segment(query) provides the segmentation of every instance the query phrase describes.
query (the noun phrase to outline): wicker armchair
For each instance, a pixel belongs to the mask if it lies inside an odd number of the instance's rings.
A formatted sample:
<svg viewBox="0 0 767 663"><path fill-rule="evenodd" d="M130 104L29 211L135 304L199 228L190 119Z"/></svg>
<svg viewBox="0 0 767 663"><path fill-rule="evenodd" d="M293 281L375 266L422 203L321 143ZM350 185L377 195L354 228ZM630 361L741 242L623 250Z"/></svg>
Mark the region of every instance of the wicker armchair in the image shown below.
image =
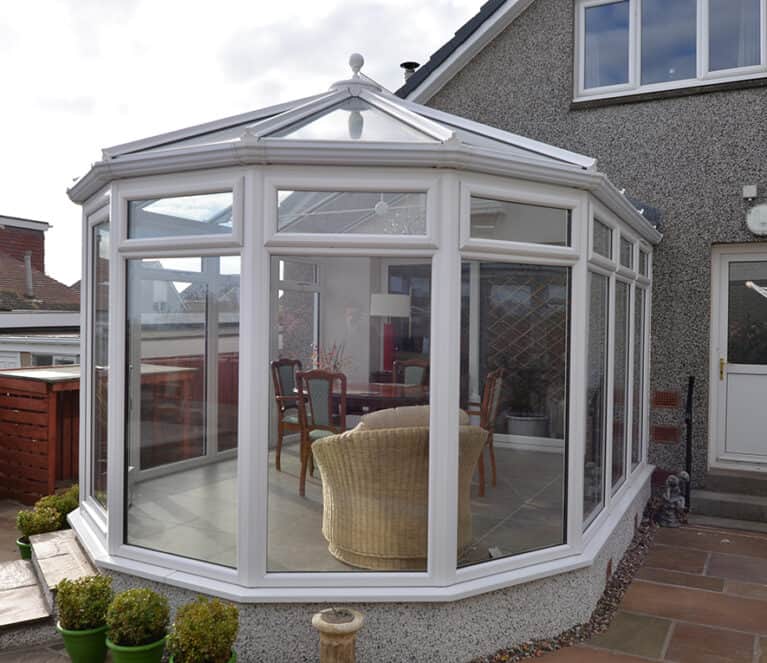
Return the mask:
<svg viewBox="0 0 767 663"><path fill-rule="evenodd" d="M316 441L312 446L315 460L321 472L323 489L323 533L329 544L329 552L339 560L353 566L376 570L425 570L427 561L428 499L428 458L429 430L426 426L409 428L357 429ZM475 426L461 426L458 487L459 517L458 546L459 552L472 541L472 519L470 505L470 486L476 463L487 439L487 431Z"/></svg>

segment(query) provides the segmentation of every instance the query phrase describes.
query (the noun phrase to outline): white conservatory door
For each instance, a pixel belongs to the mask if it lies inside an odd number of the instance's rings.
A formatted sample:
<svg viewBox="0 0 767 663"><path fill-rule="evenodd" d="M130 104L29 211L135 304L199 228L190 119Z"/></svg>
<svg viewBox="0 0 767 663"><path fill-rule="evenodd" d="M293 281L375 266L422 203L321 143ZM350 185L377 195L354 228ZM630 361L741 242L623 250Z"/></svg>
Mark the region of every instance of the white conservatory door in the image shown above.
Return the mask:
<svg viewBox="0 0 767 663"><path fill-rule="evenodd" d="M717 433L710 447L710 466L717 467L767 472L767 249L762 245L740 250L727 247L714 254L713 273L714 298L713 302L711 399L712 413L711 431Z"/></svg>

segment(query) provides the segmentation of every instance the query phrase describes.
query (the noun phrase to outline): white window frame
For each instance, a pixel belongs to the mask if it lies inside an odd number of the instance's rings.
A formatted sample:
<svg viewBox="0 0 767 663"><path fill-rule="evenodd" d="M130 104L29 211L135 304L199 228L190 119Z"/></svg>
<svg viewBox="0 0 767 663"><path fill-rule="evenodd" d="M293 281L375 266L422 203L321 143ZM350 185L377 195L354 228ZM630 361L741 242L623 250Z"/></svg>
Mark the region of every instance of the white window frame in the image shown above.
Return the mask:
<svg viewBox="0 0 767 663"><path fill-rule="evenodd" d="M336 247L363 248L374 247L378 249L396 248L423 249L435 250L439 241L440 221L440 175L426 173L421 169L393 169L384 171L380 169L339 167L329 168L303 167L275 167L268 168L263 178L262 216L264 223L265 244L270 247ZM278 231L278 194L279 190L304 191L399 193L422 193L426 195L426 230L424 235L400 235L349 233L284 233Z"/></svg>
<svg viewBox="0 0 767 663"><path fill-rule="evenodd" d="M641 81L641 0L630 0L629 39L629 83L589 88L585 88L585 13L587 8L615 3L619 0L577 0L575 11L574 95L574 101L611 98L636 94L688 88L732 81L745 81L767 77L767 0L760 0L760 46L761 64L718 71L709 71L709 0L697 0L696 43L696 77L688 79L643 85Z"/></svg>
<svg viewBox="0 0 767 663"><path fill-rule="evenodd" d="M242 247L220 236L126 240L127 200L152 195L164 198L183 177L154 177L113 182L109 207L110 238L124 238L110 243L109 448L108 482L110 526L85 499L70 520L101 566L245 602L287 602L324 600L425 601L453 600L588 566L650 477L645 459L614 496L606 482L604 506L584 533L582 519L583 461L587 328L587 270L606 272L613 283L618 266L594 265L587 255L594 212L613 229L614 243L625 224L584 191L453 171L418 173L407 168L385 173L372 169L318 169L253 166L227 170L225 176L242 186L233 214L240 215ZM270 256L374 256L395 260L410 258L432 261L432 354L444 360L434 362L432 368L429 502L428 561L427 572L267 573L268 445L251 443L267 435L271 400L269 312L270 314ZM125 520L124 469L126 368L125 363L127 260L145 258L190 256L241 255L241 336L249 341L240 345L237 514L238 528L237 568L231 568L122 543ZM457 569L457 507L457 485L459 434L458 426L460 351L461 261L467 259L564 266L571 269L566 544ZM388 175L394 179L398 191L402 176L414 187L427 191L427 237L349 236L274 237L270 223L264 216L266 199L275 203L270 218L276 220L276 187L298 189L301 182L312 189L319 181L336 191L349 174L363 190L380 190ZM572 247L560 247L491 240L461 241L470 226L470 194L474 193L522 203L570 207ZM89 249L84 256L84 293L88 292L92 256ZM210 178L194 180L200 192L210 188ZM86 323L85 363L92 342ZM81 455L81 471L88 482L87 458ZM80 434L89 418L84 408ZM89 233L85 216L83 233Z"/></svg>
<svg viewBox="0 0 767 663"><path fill-rule="evenodd" d="M243 210L244 180L240 169L222 169L220 170L127 179L120 182L119 194L116 198L125 221L121 226L119 234L114 237L122 253L140 253L149 249L158 251L165 250L174 250L182 246L187 253L197 250L223 249L243 246ZM152 238L128 238L128 206L130 201L200 195L232 192L232 224L231 233L183 235Z"/></svg>

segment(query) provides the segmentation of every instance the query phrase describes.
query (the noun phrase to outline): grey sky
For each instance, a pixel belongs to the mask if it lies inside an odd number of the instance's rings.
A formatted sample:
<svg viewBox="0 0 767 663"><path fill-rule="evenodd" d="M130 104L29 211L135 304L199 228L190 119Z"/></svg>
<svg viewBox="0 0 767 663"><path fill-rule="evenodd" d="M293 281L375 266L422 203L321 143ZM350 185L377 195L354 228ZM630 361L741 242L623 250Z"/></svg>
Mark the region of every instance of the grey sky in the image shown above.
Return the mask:
<svg viewBox="0 0 767 663"><path fill-rule="evenodd" d="M104 147L316 93L348 74L347 58L355 50L366 55L365 73L392 89L401 85L402 73L397 64L409 58L422 62L480 7L478 0L435 0L417 5L407 0L299 1L288 3L229 0L202 3L176 0L42 0L24 3L0 2L0 81L3 91L0 107L0 213L45 220L53 224L46 241L46 268L55 277L69 285L80 277L80 210L69 201L64 190L99 157Z"/></svg>

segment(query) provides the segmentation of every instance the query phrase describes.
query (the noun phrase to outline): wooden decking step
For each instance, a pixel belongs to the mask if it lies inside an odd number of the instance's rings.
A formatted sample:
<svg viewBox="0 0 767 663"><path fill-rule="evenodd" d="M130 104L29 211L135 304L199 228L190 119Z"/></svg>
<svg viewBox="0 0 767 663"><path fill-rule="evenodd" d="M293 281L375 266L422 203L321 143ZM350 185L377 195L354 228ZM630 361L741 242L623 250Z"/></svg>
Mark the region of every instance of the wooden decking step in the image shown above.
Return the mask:
<svg viewBox="0 0 767 663"><path fill-rule="evenodd" d="M72 580L97 574L78 542L73 530L63 530L36 535L29 538L32 545L33 561L42 585L42 590L49 607L53 610L53 594L58 583L65 578Z"/></svg>
<svg viewBox="0 0 767 663"><path fill-rule="evenodd" d="M15 560L7 562L0 563L0 627L4 627L48 618L52 614L39 586L32 563L25 560Z"/></svg>

